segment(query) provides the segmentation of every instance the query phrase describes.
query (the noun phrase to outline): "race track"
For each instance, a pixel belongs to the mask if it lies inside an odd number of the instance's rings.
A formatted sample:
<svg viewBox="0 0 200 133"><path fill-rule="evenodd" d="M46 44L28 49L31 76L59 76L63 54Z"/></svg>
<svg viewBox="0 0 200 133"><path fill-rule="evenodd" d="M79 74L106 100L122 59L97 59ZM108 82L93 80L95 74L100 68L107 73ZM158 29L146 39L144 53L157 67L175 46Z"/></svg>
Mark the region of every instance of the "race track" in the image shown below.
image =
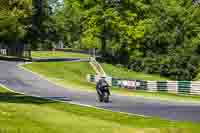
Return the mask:
<svg viewBox="0 0 200 133"><path fill-rule="evenodd" d="M194 104L174 102L161 101L139 97L128 96L124 96L113 94L111 98L113 102L106 104L97 102L96 93L84 91L69 89L57 86L38 76L30 72L24 70L17 66L21 62L16 62L0 61L0 83L13 90L19 92L29 95L39 96L69 102L87 105L98 107L111 110L136 114L149 116L153 116L160 117L172 120L180 120L189 121L200 122L200 104Z"/></svg>

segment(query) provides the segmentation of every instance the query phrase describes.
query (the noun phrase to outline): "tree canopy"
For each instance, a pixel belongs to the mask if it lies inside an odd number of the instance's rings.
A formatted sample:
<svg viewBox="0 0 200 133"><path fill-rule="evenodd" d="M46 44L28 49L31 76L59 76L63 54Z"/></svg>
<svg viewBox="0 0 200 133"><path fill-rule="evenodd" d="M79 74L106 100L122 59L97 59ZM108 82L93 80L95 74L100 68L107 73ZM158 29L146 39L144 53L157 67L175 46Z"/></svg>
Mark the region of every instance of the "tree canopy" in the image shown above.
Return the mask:
<svg viewBox="0 0 200 133"><path fill-rule="evenodd" d="M0 9L0 40L6 42L10 42L19 40L24 38L28 31L31 25L31 21L30 17L32 13L32 4L31 0L1 0Z"/></svg>
<svg viewBox="0 0 200 133"><path fill-rule="evenodd" d="M158 73L164 76L179 80L194 80L199 72L200 42L200 9L198 5L193 3L193 1L183 0L41 0L43 1L35 0L32 2L29 0L2 0L3 4L0 4L0 39L5 42L8 41L14 41L22 39L29 40L34 49L41 47L48 47L61 41L68 47L88 49L89 48L97 48L99 52L103 54L103 60L113 63L121 64L130 69L147 73ZM32 9L32 4L34 8Z"/></svg>

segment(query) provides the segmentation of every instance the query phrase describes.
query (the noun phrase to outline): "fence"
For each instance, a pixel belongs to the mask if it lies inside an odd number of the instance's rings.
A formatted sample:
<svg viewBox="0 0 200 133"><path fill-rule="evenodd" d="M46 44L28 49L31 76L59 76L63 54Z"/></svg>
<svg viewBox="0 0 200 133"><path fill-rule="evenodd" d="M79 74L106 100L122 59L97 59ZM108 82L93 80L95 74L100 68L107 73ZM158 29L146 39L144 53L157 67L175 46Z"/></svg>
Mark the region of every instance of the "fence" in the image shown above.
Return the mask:
<svg viewBox="0 0 200 133"><path fill-rule="evenodd" d="M20 52L16 50L4 49L0 49L0 55L5 56L13 56L25 58L31 58L31 50L26 50L20 51Z"/></svg>
<svg viewBox="0 0 200 133"><path fill-rule="evenodd" d="M7 49L0 49L0 55L7 56Z"/></svg>
<svg viewBox="0 0 200 133"><path fill-rule="evenodd" d="M23 44L17 44L9 45L1 44L0 42L0 55L5 56L11 56L23 58L31 58L31 51L29 48L28 50L28 46Z"/></svg>
<svg viewBox="0 0 200 133"><path fill-rule="evenodd" d="M162 92L178 94L185 94L200 95L200 81L153 81L135 80L130 80L115 78L110 77L106 77L107 83L108 81L110 85L114 87L118 87L127 88L133 90L145 90L149 92ZM90 82L96 83L101 77L102 76L94 75L87 75L87 80Z"/></svg>

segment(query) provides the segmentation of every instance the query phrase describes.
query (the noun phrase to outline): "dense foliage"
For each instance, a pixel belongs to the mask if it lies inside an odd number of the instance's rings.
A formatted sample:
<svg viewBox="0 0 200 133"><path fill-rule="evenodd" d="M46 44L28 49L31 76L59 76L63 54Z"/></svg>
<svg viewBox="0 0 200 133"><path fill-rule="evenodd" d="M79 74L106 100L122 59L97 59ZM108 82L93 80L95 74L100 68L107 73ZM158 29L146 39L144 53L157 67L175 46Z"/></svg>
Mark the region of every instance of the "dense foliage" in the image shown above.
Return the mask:
<svg viewBox="0 0 200 133"><path fill-rule="evenodd" d="M134 62L143 61L143 65L139 65L140 67L140 71L144 71L152 73L161 73L161 75L168 76L175 79L186 80L193 80L198 72L199 62L199 57L200 33L199 35L200 28L199 26L200 22L200 18L198 17L200 14L200 8L193 5L191 1L181 0L167 0L163 1L153 0L151 6L149 10L148 17L149 20L147 24L145 24L145 30L146 28L144 39L144 55L141 60L136 58L135 57Z"/></svg>
<svg viewBox="0 0 200 133"><path fill-rule="evenodd" d="M7 42L5 43L11 42L15 42L21 40L23 40L27 33L31 25L31 21L30 17L32 13L32 4L31 0L1 0L0 7L0 38L1 42Z"/></svg>
<svg viewBox="0 0 200 133"><path fill-rule="evenodd" d="M33 0L34 11L30 11L30 0L4 0L7 6L1 6L0 9L1 16L0 17L0 39L4 41L21 39L28 40L32 44L32 48L36 49L40 47L49 48L61 41L68 47L81 48L96 48L103 54L103 60L117 64L121 64L130 69L147 73L157 73L171 78L181 80L194 80L199 72L200 42L200 9L198 5L186 0L100 0ZM13 2L21 4L15 4L14 8L10 8ZM27 30L31 24L32 26L30 32ZM34 21L30 21L30 15L33 14L32 19Z"/></svg>

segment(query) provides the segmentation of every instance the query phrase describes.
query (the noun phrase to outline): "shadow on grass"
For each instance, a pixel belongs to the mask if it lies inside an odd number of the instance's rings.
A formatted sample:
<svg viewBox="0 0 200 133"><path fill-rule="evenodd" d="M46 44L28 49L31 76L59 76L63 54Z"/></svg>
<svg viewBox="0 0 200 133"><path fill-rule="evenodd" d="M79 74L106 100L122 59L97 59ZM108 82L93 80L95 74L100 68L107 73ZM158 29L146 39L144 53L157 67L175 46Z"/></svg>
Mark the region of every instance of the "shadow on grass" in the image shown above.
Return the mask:
<svg viewBox="0 0 200 133"><path fill-rule="evenodd" d="M0 60L7 61L30 61L32 60L28 58L24 58L22 57L23 58L11 56L4 56L0 55Z"/></svg>
<svg viewBox="0 0 200 133"><path fill-rule="evenodd" d="M15 103L30 104L41 104L54 103L55 101L50 100L41 98L37 98L30 96L26 96L21 94L9 92L0 92L0 104L1 102L6 103L6 102L9 103Z"/></svg>

